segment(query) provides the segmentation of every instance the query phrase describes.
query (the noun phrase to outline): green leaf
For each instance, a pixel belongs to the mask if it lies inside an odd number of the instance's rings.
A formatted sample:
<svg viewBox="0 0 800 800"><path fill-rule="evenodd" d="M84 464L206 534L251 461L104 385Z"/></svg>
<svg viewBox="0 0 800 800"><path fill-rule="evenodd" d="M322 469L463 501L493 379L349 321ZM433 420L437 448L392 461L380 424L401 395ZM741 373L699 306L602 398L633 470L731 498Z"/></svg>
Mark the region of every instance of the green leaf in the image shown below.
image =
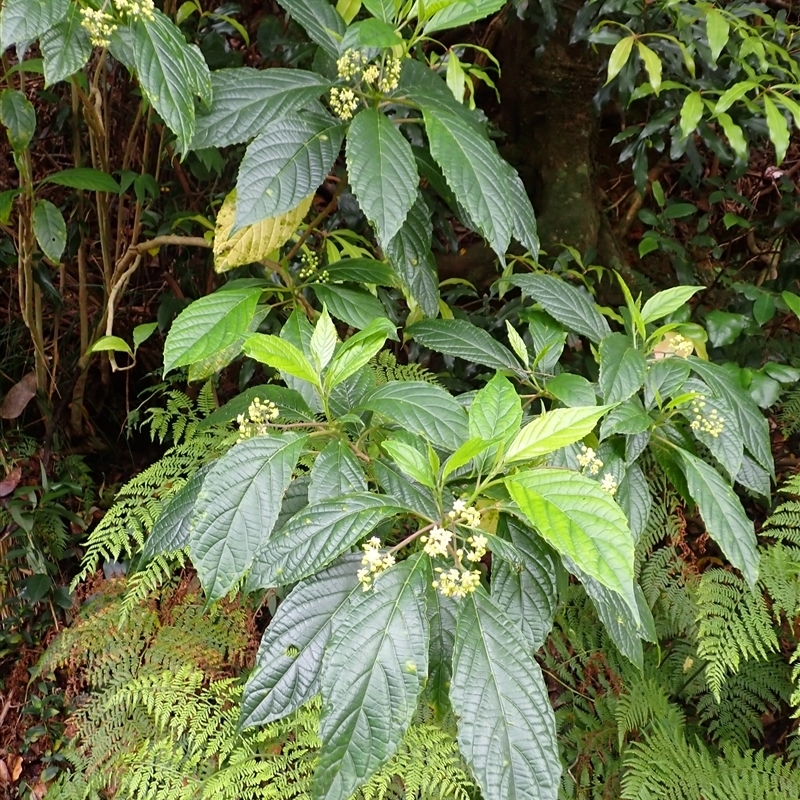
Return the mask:
<svg viewBox="0 0 800 800"><path fill-rule="evenodd" d="M553 800L557 797L561 767L556 738L555 719L540 668L529 653L528 645L519 629L492 601L481 588L463 599L460 607L454 647L451 698L458 725L458 742L461 751L476 776L484 800L508 800L512 798L535 798L539 800Z"/></svg>
<svg viewBox="0 0 800 800"><path fill-rule="evenodd" d="M717 59L728 42L730 30L730 26L728 22L721 12L714 8L706 10L705 17L708 42L711 52L712 64L716 64Z"/></svg>
<svg viewBox="0 0 800 800"><path fill-rule="evenodd" d="M496 13L504 4L504 0L456 0L435 13L423 28L426 36L436 32L466 25Z"/></svg>
<svg viewBox="0 0 800 800"><path fill-rule="evenodd" d="M330 88L331 82L322 76L308 70L276 68L260 70L247 67L237 67L217 70L211 73L212 101L207 110L200 110L197 115L196 130L190 147L195 150L211 147L221 147L248 141L262 133L275 121L311 104Z"/></svg>
<svg viewBox="0 0 800 800"><path fill-rule="evenodd" d="M466 411L461 404L442 388L426 382L406 381L388 383L371 392L361 403L361 408L375 412L398 424L403 428L430 441L432 445L453 452L469 437Z"/></svg>
<svg viewBox="0 0 800 800"><path fill-rule="evenodd" d="M350 605L339 620L324 657L321 684L323 707L320 729L322 744L314 777L312 796L318 800L337 800L348 797L394 754L417 709L418 698L428 676L429 629L424 600L430 577L429 559L418 554L395 566L380 577L374 590L364 593Z"/></svg>
<svg viewBox="0 0 800 800"><path fill-rule="evenodd" d="M70 3L66 18L41 35L40 47L43 57L45 84L48 87L73 75L86 64L92 52L92 47L88 33L81 23L80 6Z"/></svg>
<svg viewBox="0 0 800 800"><path fill-rule="evenodd" d="M426 607L430 633L429 660L429 672L424 699L433 709L437 721L445 720L450 711L450 700L449 696L452 679L452 658L457 616L457 601L452 598L445 598L429 584L427 588Z"/></svg>
<svg viewBox="0 0 800 800"><path fill-rule="evenodd" d="M639 397L635 395L611 410L607 416L603 419L600 430L600 440L603 440L615 434L633 435L642 433L650 427L653 421L646 412Z"/></svg>
<svg viewBox="0 0 800 800"><path fill-rule="evenodd" d="M389 23L393 21L395 13L395 3L391 0L364 0L364 6L372 16L384 22Z"/></svg>
<svg viewBox="0 0 800 800"><path fill-rule="evenodd" d="M511 495L528 521L554 549L572 559L582 570L622 596L633 610L636 606L633 590L633 539L624 514L610 495L601 488L598 482L570 470L546 468L515 474L505 480Z"/></svg>
<svg viewBox="0 0 800 800"><path fill-rule="evenodd" d="M412 479L430 488L435 488L436 483L429 459L415 446L399 437L386 439L381 445L382 449L386 451L401 470Z"/></svg>
<svg viewBox="0 0 800 800"><path fill-rule="evenodd" d="M783 291L780 296L792 312L800 319L800 296L797 295L789 291Z"/></svg>
<svg viewBox="0 0 800 800"><path fill-rule="evenodd" d="M467 465L495 443L491 440L485 440L480 437L473 437L462 445L447 459L442 467L442 481L446 480L449 475Z"/></svg>
<svg viewBox="0 0 800 800"><path fill-rule="evenodd" d="M557 579L558 563L551 550L534 531L508 515L501 513L498 524L498 534L509 539L520 555L522 563L516 566L500 558L493 566L491 589L492 600L520 629L530 650L538 650L544 643L551 630L558 601Z"/></svg>
<svg viewBox="0 0 800 800"><path fill-rule="evenodd" d="M777 107L767 94L763 94L763 99L768 130L769 137L775 148L776 152L776 162L779 166L785 158L788 149L790 137L789 128L783 113Z"/></svg>
<svg viewBox="0 0 800 800"><path fill-rule="evenodd" d="M336 58L339 54L339 45L346 29L346 25L341 17L327 0L281 0L280 3L305 30L313 41L320 45L329 56Z"/></svg>
<svg viewBox="0 0 800 800"><path fill-rule="evenodd" d="M179 551L189 546L192 512L211 466L204 466L199 469L171 498L158 517L145 543L141 558L144 564L157 555Z"/></svg>
<svg viewBox="0 0 800 800"><path fill-rule="evenodd" d="M522 429L508 447L504 459L506 463L534 460L581 440L593 430L597 423L612 407L611 405L595 406L554 409L540 415Z"/></svg>
<svg viewBox="0 0 800 800"><path fill-rule="evenodd" d="M245 686L242 699L241 724L244 728L266 725L291 713L319 693L320 677L323 655L329 643L332 631L360 589L357 574L361 559L360 554L352 554L342 558L326 570L297 585L280 604L260 643L254 669Z"/></svg>
<svg viewBox="0 0 800 800"><path fill-rule="evenodd" d="M345 380L355 373L369 362L371 358L379 352L387 338L397 339L396 329L393 323L384 317L380 317L373 320L361 331L355 334L347 340L338 348L326 373L324 381L327 389L331 389Z"/></svg>
<svg viewBox="0 0 800 800"><path fill-rule="evenodd" d="M430 521L440 521L441 513L432 492L404 475L396 464L382 459L375 459L372 463L372 468L376 479L385 492L390 495L406 508L416 513Z"/></svg>
<svg viewBox="0 0 800 800"><path fill-rule="evenodd" d="M67 231L65 222L60 210L49 201L40 199L35 202L32 217L34 235L41 250L48 259L55 264L59 262L66 246Z"/></svg>
<svg viewBox="0 0 800 800"><path fill-rule="evenodd" d="M198 496L190 525L189 547L192 560L209 600L217 600L226 595L237 581L244 576L260 549L269 538L279 513L283 496L289 484L306 437L287 433L280 436L259 436L238 443L213 465Z"/></svg>
<svg viewBox="0 0 800 800"><path fill-rule="evenodd" d="M316 323L310 342L310 352L319 373L329 364L333 356L338 340L338 335L335 327L324 305L323 309Z"/></svg>
<svg viewBox="0 0 800 800"><path fill-rule="evenodd" d="M732 105L743 97L751 90L755 88L760 88L760 85L754 81L743 81L735 84L723 93L715 105L714 113L717 115L728 110Z"/></svg>
<svg viewBox="0 0 800 800"><path fill-rule="evenodd" d="M750 395L759 407L766 409L777 403L782 391L780 383L759 370L751 373L748 391Z"/></svg>
<svg viewBox="0 0 800 800"><path fill-rule="evenodd" d="M414 205L411 208L403 225L395 236L385 247L386 257L399 276L405 288L427 317L437 317L439 310L439 296L437 266L431 249L432 229L429 210L422 195L418 191Z"/></svg>
<svg viewBox="0 0 800 800"><path fill-rule="evenodd" d="M343 136L343 128L340 122L326 113L292 112L276 119L249 145L240 166L237 181L237 209L234 231L260 220L274 217L296 207L301 201L314 192L325 179L339 152Z"/></svg>
<svg viewBox="0 0 800 800"><path fill-rule="evenodd" d="M662 83L662 64L659 56L650 48L641 41L637 41L637 48L647 73L649 82L656 94L658 94Z"/></svg>
<svg viewBox="0 0 800 800"><path fill-rule="evenodd" d="M164 376L177 367L189 365L204 358L233 343L246 333L254 314L262 289L255 287L219 291L196 300L180 313L171 326L164 345Z"/></svg>
<svg viewBox="0 0 800 800"><path fill-rule="evenodd" d="M4 89L0 94L0 123L6 127L6 132L12 148L15 152L20 152L27 148L34 134L36 125L36 115L33 105L21 91L10 89Z"/></svg>
<svg viewBox="0 0 800 800"><path fill-rule="evenodd" d="M423 112L431 153L441 168L450 187L478 230L488 241L499 258L503 259L511 239L513 219L506 195L497 178L504 174L506 169L493 144L476 133L475 129L460 116L443 106L437 109L425 107Z"/></svg>
<svg viewBox="0 0 800 800"><path fill-rule="evenodd" d="M770 498L771 490L770 474L759 465L755 460L745 453L742 460L742 465L735 481L755 494L765 498Z"/></svg>
<svg viewBox="0 0 800 800"><path fill-rule="evenodd" d="M346 550L368 534L382 521L404 510L395 504L393 498L371 493L355 493L308 505L288 520L284 526L265 542L265 546L256 554L247 585L249 591L290 584L307 577L326 566Z"/></svg>
<svg viewBox="0 0 800 800"><path fill-rule="evenodd" d="M382 262L369 258L347 258L337 262L328 264L324 269L328 274L328 281L334 283L347 282L395 287L399 285L398 276L392 267Z"/></svg>
<svg viewBox="0 0 800 800"><path fill-rule="evenodd" d="M694 132L702 117L704 104L700 92L694 91L687 95L683 103L680 114L680 135L683 140Z"/></svg>
<svg viewBox="0 0 800 800"><path fill-rule="evenodd" d="M713 468L700 459L678 447L677 455L687 481L689 492L696 503L709 535L716 541L731 564L741 571L751 587L755 586L758 576L759 555L753 523L748 518L738 498L731 488Z"/></svg>
<svg viewBox="0 0 800 800"><path fill-rule="evenodd" d="M133 64L142 90L164 121L176 135L181 149L187 150L194 136L195 126L195 95L207 102L211 97L210 74L199 49L193 45L188 45L181 31L167 16L155 9L153 21L144 22L138 19L131 27L133 34Z"/></svg>
<svg viewBox="0 0 800 800"><path fill-rule="evenodd" d="M596 405L597 400L594 385L582 376L568 373L560 373L546 383L545 387L548 392L559 400L565 405L571 407Z"/></svg>
<svg viewBox="0 0 800 800"><path fill-rule="evenodd" d="M119 194L120 186L112 176L100 170L85 167L65 169L51 174L44 179L43 183L51 183L77 189Z"/></svg>
<svg viewBox="0 0 800 800"><path fill-rule="evenodd" d="M652 503L648 480L638 464L629 464L622 479L619 484L615 497L618 503L625 513L635 542L636 544L645 531L650 514Z"/></svg>
<svg viewBox="0 0 800 800"><path fill-rule="evenodd" d="M343 321L356 329L365 329L377 318L385 318L386 312L381 302L367 290L349 288L344 286L331 284L315 284L312 288L319 301L327 307L332 316Z"/></svg>
<svg viewBox="0 0 800 800"><path fill-rule="evenodd" d="M0 54L14 44L30 44L51 28L63 20L69 9L69 0L5 0L0 7Z"/></svg>
<svg viewBox="0 0 800 800"><path fill-rule="evenodd" d="M254 359L271 367L316 385L319 380L315 370L303 353L291 343L277 336L255 333L246 340L243 347L245 354Z"/></svg>
<svg viewBox="0 0 800 800"><path fill-rule="evenodd" d="M423 320L406 328L407 334L426 347L438 352L496 369L521 372L520 364L515 355L486 331L465 320L459 319Z"/></svg>
<svg viewBox="0 0 800 800"><path fill-rule="evenodd" d="M349 45L351 35L359 45L365 48L389 49L402 44L403 40L392 25L378 19L366 19L349 26L347 33L347 41ZM345 47L343 43L342 50Z"/></svg>
<svg viewBox="0 0 800 800"><path fill-rule="evenodd" d="M728 140L731 147L738 158L744 160L748 158L749 150L748 145L741 127L733 122L732 118L727 113L721 112L716 115Z"/></svg>
<svg viewBox="0 0 800 800"><path fill-rule="evenodd" d="M678 286L659 292L647 300L642 309L642 317L645 324L654 322L673 313L683 306L697 292L706 287L700 286Z"/></svg>
<svg viewBox="0 0 800 800"><path fill-rule="evenodd" d="M622 402L638 391L643 385L647 368L647 364L644 354L632 347L628 337L620 333L615 333L608 336L600 343L599 352L600 369L598 383L606 403L612 404Z"/></svg>
<svg viewBox="0 0 800 800"><path fill-rule="evenodd" d="M87 352L97 352L106 351L123 352L129 355L133 355L129 344L123 339L117 336L111 335L107 335L101 337L93 343Z"/></svg>
<svg viewBox="0 0 800 800"><path fill-rule="evenodd" d="M521 289L524 295L531 297L542 305L545 311L568 329L586 337L597 344L611 332L607 322L597 310L593 301L588 295L562 280L551 275L537 274L513 275L504 279Z"/></svg>
<svg viewBox="0 0 800 800"><path fill-rule="evenodd" d="M504 161L505 171L505 183L506 197L512 217L513 226L512 231L513 236L522 246L526 248L534 260L538 260L539 254L539 242L535 215L526 189L519 175L511 165Z"/></svg>
<svg viewBox="0 0 800 800"><path fill-rule="evenodd" d="M343 441L335 440L327 445L318 456L313 466L308 493L308 503L312 504L349 494L368 491L362 467L351 449Z"/></svg>
<svg viewBox="0 0 800 800"><path fill-rule="evenodd" d="M353 191L367 219L375 227L380 243L387 243L397 234L405 221L417 195L418 177L414 156L409 143L396 126L379 109L367 108L359 112L353 120L348 131L346 152L348 173Z"/></svg>
<svg viewBox="0 0 800 800"><path fill-rule="evenodd" d="M510 345L513 351L527 369L530 367L530 354L527 346L524 340L508 320L505 320L506 330Z"/></svg>
<svg viewBox="0 0 800 800"><path fill-rule="evenodd" d="M152 323L143 323L135 326L132 332L132 338L135 350L155 332L158 327L157 321Z"/></svg>
<svg viewBox="0 0 800 800"><path fill-rule="evenodd" d="M617 42L612 51L608 63L606 84L613 80L621 71L629 59L636 36L631 35L623 38Z"/></svg>

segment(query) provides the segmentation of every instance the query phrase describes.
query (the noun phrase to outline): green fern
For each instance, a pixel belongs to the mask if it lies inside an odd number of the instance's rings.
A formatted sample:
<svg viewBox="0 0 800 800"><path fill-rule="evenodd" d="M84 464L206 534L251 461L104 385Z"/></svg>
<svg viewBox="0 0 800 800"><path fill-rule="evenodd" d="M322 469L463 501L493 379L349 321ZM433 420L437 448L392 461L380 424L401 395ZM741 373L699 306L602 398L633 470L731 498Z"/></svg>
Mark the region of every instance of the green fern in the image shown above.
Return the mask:
<svg viewBox="0 0 800 800"><path fill-rule="evenodd" d="M376 384L380 385L395 381L423 381L434 384L438 383L433 373L418 363L398 364L396 357L388 349L379 353L370 361L370 366L374 373Z"/></svg>
<svg viewBox="0 0 800 800"><path fill-rule="evenodd" d="M792 436L800 431L800 386L796 386L788 390L782 399L780 407L776 417L782 433L785 438Z"/></svg>

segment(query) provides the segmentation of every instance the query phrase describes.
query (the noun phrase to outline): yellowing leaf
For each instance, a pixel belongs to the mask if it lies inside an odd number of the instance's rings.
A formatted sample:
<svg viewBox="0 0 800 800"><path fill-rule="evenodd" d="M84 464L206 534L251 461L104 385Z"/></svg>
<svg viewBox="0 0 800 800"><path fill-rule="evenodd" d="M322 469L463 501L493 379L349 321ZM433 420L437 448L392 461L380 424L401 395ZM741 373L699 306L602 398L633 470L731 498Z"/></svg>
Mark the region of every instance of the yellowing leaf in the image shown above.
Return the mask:
<svg viewBox="0 0 800 800"><path fill-rule="evenodd" d="M642 42L638 42L637 44L640 57L644 64L648 77L650 83L655 93L658 94L662 83L662 64L659 56Z"/></svg>
<svg viewBox="0 0 800 800"><path fill-rule="evenodd" d="M234 223L236 208L236 193L234 189L226 198L218 214L214 240L214 267L217 272L225 272L235 267L259 261L267 257L271 252L285 243L295 232L310 208L313 194L304 199L297 207L283 214L260 221L241 230L230 236Z"/></svg>

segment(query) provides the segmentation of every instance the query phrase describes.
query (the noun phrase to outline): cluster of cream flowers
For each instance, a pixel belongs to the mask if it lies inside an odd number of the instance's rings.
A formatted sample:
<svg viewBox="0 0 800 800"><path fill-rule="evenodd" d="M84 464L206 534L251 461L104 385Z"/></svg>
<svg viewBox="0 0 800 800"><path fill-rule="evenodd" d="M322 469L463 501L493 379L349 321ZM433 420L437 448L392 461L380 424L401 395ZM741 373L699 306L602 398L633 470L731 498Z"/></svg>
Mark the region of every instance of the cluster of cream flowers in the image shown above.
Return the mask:
<svg viewBox="0 0 800 800"><path fill-rule="evenodd" d="M99 47L107 47L115 30L118 26L118 20L105 10L108 5L108 0L106 0L101 9L85 8L81 9L81 26L88 32L92 45ZM112 0L112 5L119 14L131 21L140 20L152 21L154 17L154 0Z"/></svg>
<svg viewBox="0 0 800 800"><path fill-rule="evenodd" d="M688 358L694 351L694 343L680 334L676 334L671 337L670 344L675 355L684 358Z"/></svg>
<svg viewBox="0 0 800 800"><path fill-rule="evenodd" d="M364 568L358 570L357 575L358 579L361 584L364 592L368 591L372 586L374 577L395 564L395 559L393 555L389 554L385 554L381 552L382 543L379 538L373 537L361 546L364 552L361 562Z"/></svg>
<svg viewBox="0 0 800 800"><path fill-rule="evenodd" d="M725 419L719 414L718 410L713 409L707 414L703 409L706 407L705 396L699 394L693 403L692 410L694 417L689 426L694 430L698 430L707 433L716 439L724 429L725 425Z"/></svg>
<svg viewBox="0 0 800 800"><path fill-rule="evenodd" d="M605 473L600 484L601 488L613 496L617 492L618 484L616 478L612 473Z"/></svg>
<svg viewBox="0 0 800 800"><path fill-rule="evenodd" d="M277 405L270 401L262 402L259 398L255 398L248 408L247 414L240 414L237 418L237 423L239 427L239 439L242 440L254 437L266 433L270 422L274 422L279 417L280 413Z"/></svg>
<svg viewBox="0 0 800 800"><path fill-rule="evenodd" d="M391 55L380 64L369 64L369 59L363 52L350 48L337 61L337 73L339 77L357 84L366 84L384 93L392 92L398 85L402 66L402 60ZM335 87L330 90L330 104L333 111L343 120L351 119L359 104L359 98L353 88L347 86L343 87Z"/></svg>
<svg viewBox="0 0 800 800"><path fill-rule="evenodd" d="M143 19L149 21L154 19L154 0L113 0L114 5L119 12L131 19Z"/></svg>
<svg viewBox="0 0 800 800"><path fill-rule="evenodd" d="M578 464L588 475L597 475L600 469L603 465L603 461L598 458L593 448L583 445L581 453L577 457Z"/></svg>

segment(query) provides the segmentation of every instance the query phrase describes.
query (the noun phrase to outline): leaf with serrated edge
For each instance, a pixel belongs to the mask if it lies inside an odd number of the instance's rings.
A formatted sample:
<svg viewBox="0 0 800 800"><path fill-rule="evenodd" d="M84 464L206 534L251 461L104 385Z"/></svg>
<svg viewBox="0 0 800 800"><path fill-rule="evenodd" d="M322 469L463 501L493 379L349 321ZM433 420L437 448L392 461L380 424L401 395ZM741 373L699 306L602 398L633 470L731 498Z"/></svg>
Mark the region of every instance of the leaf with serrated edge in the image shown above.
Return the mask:
<svg viewBox="0 0 800 800"><path fill-rule="evenodd" d="M215 463L204 482L193 511L189 539L190 556L210 601L222 598L246 572L259 549L268 539L279 514L282 498L289 484L306 437L293 434L278 436L260 436L240 442Z"/></svg>
<svg viewBox="0 0 800 800"><path fill-rule="evenodd" d="M414 156L410 145L398 128L379 109L367 108L359 112L352 121L348 132L346 153L348 173L353 191L363 212L376 231L380 242L384 245L395 236L404 223L417 195L418 177Z"/></svg>
<svg viewBox="0 0 800 800"><path fill-rule="evenodd" d="M328 55L335 58L338 54L339 45L346 30L345 22L333 6L326 0L280 0L280 3L305 30L313 41L322 47Z"/></svg>
<svg viewBox="0 0 800 800"><path fill-rule="evenodd" d="M257 653L255 666L245 686L242 700L241 725L246 728L265 725L296 710L319 692L319 678L324 654L334 627L356 592L361 591L357 576L361 560L361 554L346 555L330 567L296 586L282 602L264 634Z"/></svg>
<svg viewBox="0 0 800 800"><path fill-rule="evenodd" d="M641 388L644 382L647 366L645 355L633 347L628 337L620 333L614 333L604 339L599 346L600 368L598 383L606 403L618 403L627 399Z"/></svg>
<svg viewBox="0 0 800 800"><path fill-rule="evenodd" d="M348 339L338 348L330 365L325 375L325 386L331 389L360 370L381 349L387 338L397 339L396 329L393 323L387 319L382 317L375 319L365 328Z"/></svg>
<svg viewBox="0 0 800 800"><path fill-rule="evenodd" d="M385 317L386 311L379 299L365 289L355 288L335 284L319 283L312 287L319 301L326 305L332 316L345 322L356 329L365 329L376 319Z"/></svg>
<svg viewBox="0 0 800 800"><path fill-rule="evenodd" d="M598 482L570 470L546 468L519 473L506 478L506 485L512 497L527 520L555 550L570 557L584 571L623 597L633 611L636 607L633 586L633 566L634 550L633 539L623 512L610 495L601 488Z"/></svg>
<svg viewBox="0 0 800 800"><path fill-rule="evenodd" d="M396 464L382 459L375 459L372 464L373 471L380 486L403 506L430 521L437 521L441 519L441 512L431 491L404 475Z"/></svg>
<svg viewBox="0 0 800 800"><path fill-rule="evenodd" d="M429 662L429 675L425 690L425 698L433 708L437 720L443 720L450 710L449 694L452 677L452 658L458 606L456 599L446 597L429 585L426 600L426 608L430 631Z"/></svg>
<svg viewBox="0 0 800 800"><path fill-rule="evenodd" d="M171 326L164 345L164 375L168 374L172 369L199 361L233 343L246 333L254 314L262 290L257 287L219 291L196 300L180 313Z"/></svg>
<svg viewBox="0 0 800 800"><path fill-rule="evenodd" d="M243 349L248 356L258 361L295 377L313 384L317 384L318 378L312 366L303 353L291 343L279 337L272 335L256 333L252 335L244 342Z"/></svg>
<svg viewBox="0 0 800 800"><path fill-rule="evenodd" d="M451 701L458 720L458 743L462 753L475 774L485 800L520 800L530 798L553 800L557 797L561 766L556 738L555 719L540 668L531 655L521 632L482 590L478 589L461 601L454 647Z"/></svg>
<svg viewBox="0 0 800 800"><path fill-rule="evenodd" d="M511 443L505 455L505 462L525 461L539 458L582 439L592 431L601 417L614 406L605 405L554 409L540 415L522 429Z"/></svg>
<svg viewBox="0 0 800 800"><path fill-rule="evenodd" d="M338 340L338 335L335 327L324 305L323 310L316 322L310 342L310 351L319 372L325 369L332 359Z"/></svg>
<svg viewBox="0 0 800 800"><path fill-rule="evenodd" d="M307 577L328 564L370 532L382 521L404 510L389 497L361 492L347 495L309 505L294 516L277 532L257 554L247 584L249 590L290 584Z"/></svg>
<svg viewBox="0 0 800 800"><path fill-rule="evenodd" d="M394 754L417 708L418 698L427 679L429 634L424 598L430 579L429 558L418 554L402 562L379 577L374 590L362 594L347 610L337 624L324 658L321 682L323 707L320 729L322 744L314 777L312 796L317 800L338 800L348 797Z"/></svg>
<svg viewBox="0 0 800 800"><path fill-rule="evenodd" d="M317 458L312 469L307 501L312 504L353 493L367 491L367 485L362 467L351 449L342 441L334 440L324 448Z"/></svg>
<svg viewBox="0 0 800 800"><path fill-rule="evenodd" d="M26 43L31 43L55 25L62 21L67 14L70 5L69 0L5 0L0 6L0 54L13 44Z"/></svg>
<svg viewBox="0 0 800 800"><path fill-rule="evenodd" d="M504 4L503 0L456 0L435 13L425 26L425 34L429 35L435 32L463 26L491 15L498 11Z"/></svg>
<svg viewBox="0 0 800 800"><path fill-rule="evenodd" d="M34 134L36 125L36 113L33 105L27 98L23 92L12 89L4 89L0 94L0 122L6 129L6 134L13 150L18 153L27 148Z"/></svg>
<svg viewBox="0 0 800 800"><path fill-rule="evenodd" d="M41 35L40 46L43 57L45 84L47 88L55 83L68 78L82 68L91 56L92 48L88 33L81 23L80 7L71 3L65 19Z"/></svg>
<svg viewBox="0 0 800 800"><path fill-rule="evenodd" d="M469 408L469 432L471 437L480 437L488 439L498 436L506 437L517 431L522 420L522 409L520 397L507 377L497 374L482 389L477 392Z"/></svg>

